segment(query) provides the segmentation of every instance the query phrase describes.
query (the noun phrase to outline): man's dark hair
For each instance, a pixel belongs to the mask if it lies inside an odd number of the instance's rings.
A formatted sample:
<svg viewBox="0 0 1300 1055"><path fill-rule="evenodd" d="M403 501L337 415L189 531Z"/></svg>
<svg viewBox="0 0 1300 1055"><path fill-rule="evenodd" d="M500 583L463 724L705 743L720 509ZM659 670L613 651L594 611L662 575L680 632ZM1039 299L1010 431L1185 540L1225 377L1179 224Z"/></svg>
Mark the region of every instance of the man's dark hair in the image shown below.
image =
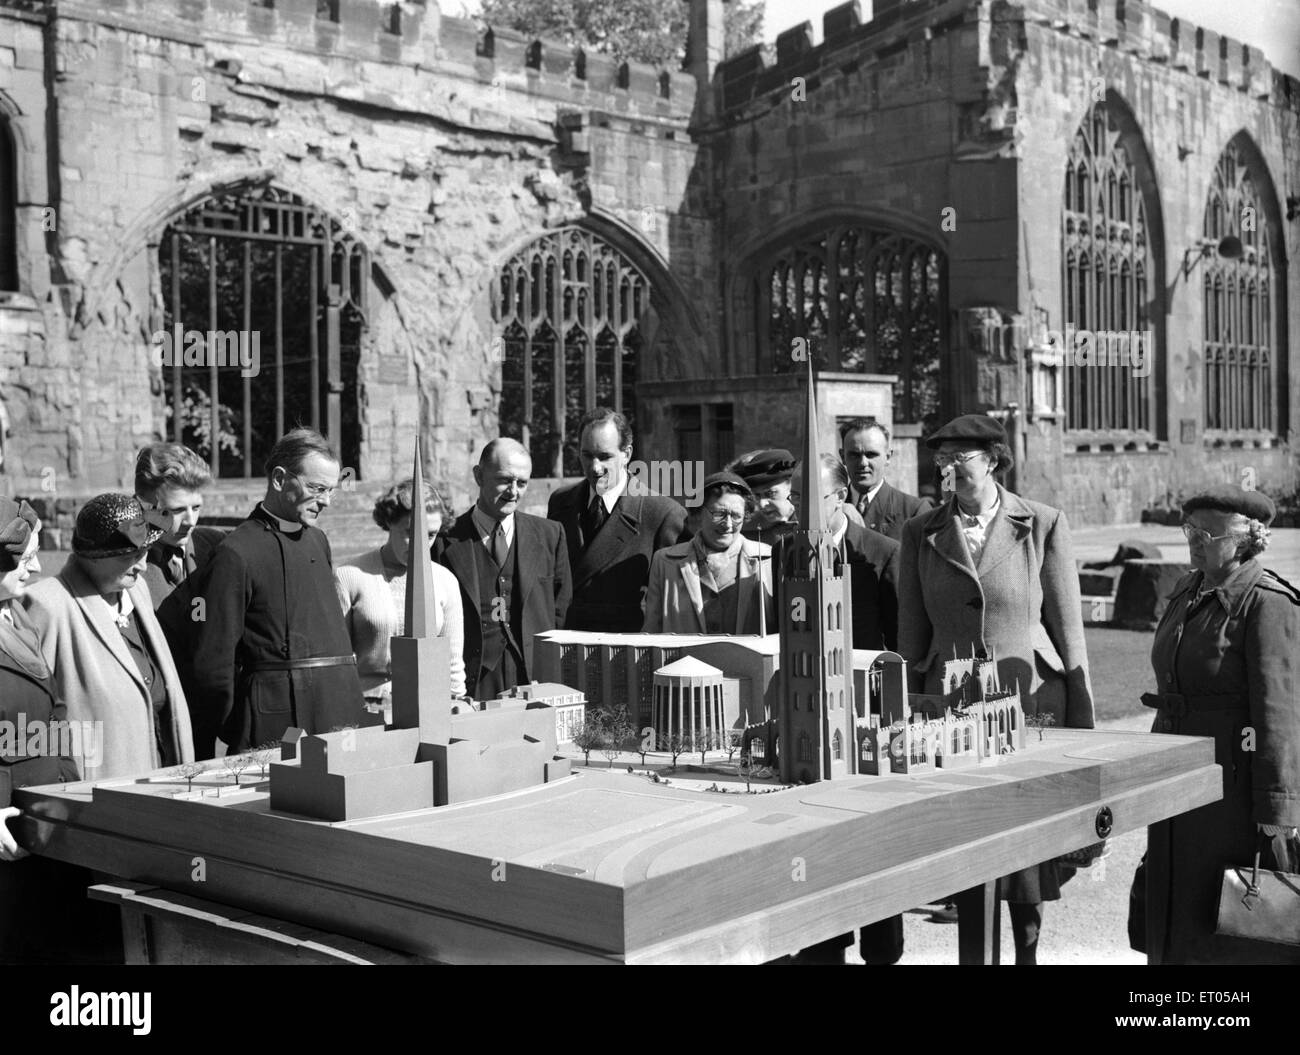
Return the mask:
<svg viewBox="0 0 1300 1055"><path fill-rule="evenodd" d="M890 444L892 439L890 429L873 416L854 419L844 426L840 433L841 447L849 435L868 430L877 430L881 432L887 448Z"/></svg>
<svg viewBox="0 0 1300 1055"><path fill-rule="evenodd" d="M583 416L579 424L578 433L579 443L583 434L589 426L611 422L615 425L618 435L619 449L626 449L633 446L633 435L629 424L624 416L619 412L609 407L597 406Z"/></svg>
<svg viewBox="0 0 1300 1055"><path fill-rule="evenodd" d="M264 467L268 480L276 467L281 467L291 473L299 473L305 460L312 453L321 455L335 462L340 461L327 440L316 430L305 427L299 427L288 432L278 440L268 455Z"/></svg>

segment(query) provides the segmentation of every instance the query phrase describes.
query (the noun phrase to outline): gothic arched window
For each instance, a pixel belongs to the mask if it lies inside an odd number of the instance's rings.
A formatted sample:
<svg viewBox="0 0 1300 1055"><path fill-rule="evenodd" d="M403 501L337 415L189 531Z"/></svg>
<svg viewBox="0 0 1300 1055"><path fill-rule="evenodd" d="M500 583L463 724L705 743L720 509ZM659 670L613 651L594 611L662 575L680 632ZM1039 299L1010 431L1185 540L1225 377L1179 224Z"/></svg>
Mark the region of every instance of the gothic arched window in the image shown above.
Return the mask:
<svg viewBox="0 0 1300 1055"><path fill-rule="evenodd" d="M1205 212L1204 237L1215 244L1228 235L1239 237L1243 251L1237 259L1224 258L1213 252L1205 259L1203 276L1204 398L1205 428L1240 435L1244 433L1258 433L1257 439L1270 439L1277 433L1278 349L1277 293L1281 288L1274 270L1273 249L1277 234L1270 223L1248 156L1234 144L1229 145L1218 161Z"/></svg>
<svg viewBox="0 0 1300 1055"><path fill-rule="evenodd" d="M16 146L7 119L0 115L0 291L16 291L18 287L17 248L17 171Z"/></svg>
<svg viewBox="0 0 1300 1055"><path fill-rule="evenodd" d="M942 251L917 239L862 223L846 223L824 229L796 243L786 245L761 260L743 292L742 312L752 308L759 370L777 372L797 371L801 364L791 354L797 340L803 339L815 365L825 370L895 374L894 420L937 427L941 413L940 372L945 358L947 302L947 261Z"/></svg>
<svg viewBox="0 0 1300 1055"><path fill-rule="evenodd" d="M798 741L798 760L801 762L812 762L812 747L811 740L806 732L801 732Z"/></svg>
<svg viewBox="0 0 1300 1055"><path fill-rule="evenodd" d="M841 761L843 758L843 740L841 732L837 729L834 733L832 739L832 757L834 761Z"/></svg>
<svg viewBox="0 0 1300 1055"><path fill-rule="evenodd" d="M1163 433L1156 405L1155 366L1160 360L1157 345L1154 247L1145 188L1150 176L1138 168L1145 154L1140 137L1116 103L1095 102L1076 132L1066 163L1062 236L1064 348L1067 358L1067 430L1116 434L1125 442L1153 441Z"/></svg>
<svg viewBox="0 0 1300 1055"><path fill-rule="evenodd" d="M231 188L210 198L169 223L158 245L164 327L154 338L152 353L161 357L171 437L206 456L215 477L261 477L265 458L280 435L299 424L315 427L332 441L347 467L360 465L358 365L370 275L367 250L325 213L292 194L271 186Z"/></svg>
<svg viewBox="0 0 1300 1055"><path fill-rule="evenodd" d="M650 306L651 288L645 276L623 254L591 232L578 227L565 227L545 234L504 264L492 307L504 342L499 434L518 438L530 451L536 478L580 475L578 422L587 411L599 405L618 409L635 426L634 392L638 357L645 343L641 327Z"/></svg>

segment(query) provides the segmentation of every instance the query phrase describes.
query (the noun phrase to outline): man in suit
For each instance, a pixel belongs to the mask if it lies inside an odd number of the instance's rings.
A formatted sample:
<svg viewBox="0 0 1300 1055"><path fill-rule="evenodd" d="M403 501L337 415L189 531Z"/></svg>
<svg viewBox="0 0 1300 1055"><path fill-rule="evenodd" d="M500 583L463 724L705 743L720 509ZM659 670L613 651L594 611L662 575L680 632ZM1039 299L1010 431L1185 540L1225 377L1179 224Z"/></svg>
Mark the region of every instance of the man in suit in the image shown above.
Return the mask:
<svg viewBox="0 0 1300 1055"><path fill-rule="evenodd" d="M852 504L862 516L865 526L897 541L901 541L903 525L911 518L932 508L931 501L898 491L885 480L886 471L893 454L890 432L886 426L872 418L858 418L848 424L842 434L842 454L852 485Z"/></svg>
<svg viewBox="0 0 1300 1055"><path fill-rule="evenodd" d="M548 518L564 527L572 573L573 597L564 622L568 629L638 632L643 622L642 601L654 552L682 541L686 517L685 507L671 497L644 494L644 480L629 493L628 465L633 449L632 431L622 414L600 406L583 417L580 427L580 455L585 481L553 492L548 503Z"/></svg>
<svg viewBox="0 0 1300 1055"><path fill-rule="evenodd" d="M298 428L279 438L266 460L267 488L265 499L224 540L206 567L164 602L163 612L170 626L184 626L190 640L195 698L190 701L199 758L211 757L218 734L234 754L279 738L291 726L316 734L339 727L369 724L351 643L337 597L329 541L315 524L339 485L340 463L323 436L309 428ZM188 592L188 611L173 611Z"/></svg>
<svg viewBox="0 0 1300 1055"><path fill-rule="evenodd" d="M164 533L147 553L147 566L143 577L156 609L179 586L206 565L226 534L221 530L197 525L203 505L202 490L211 483L211 473L202 459L186 446L174 443L153 443L139 450L135 469L135 494L146 512L147 519Z"/></svg>
<svg viewBox="0 0 1300 1055"><path fill-rule="evenodd" d="M465 616L464 649L467 695L486 701L531 679L534 634L563 626L572 593L568 548L562 525L517 511L518 505L531 477L532 461L526 449L515 440L502 438L488 443L473 471L479 494L475 506L457 519L450 531L434 540L432 558L452 571L460 585Z"/></svg>

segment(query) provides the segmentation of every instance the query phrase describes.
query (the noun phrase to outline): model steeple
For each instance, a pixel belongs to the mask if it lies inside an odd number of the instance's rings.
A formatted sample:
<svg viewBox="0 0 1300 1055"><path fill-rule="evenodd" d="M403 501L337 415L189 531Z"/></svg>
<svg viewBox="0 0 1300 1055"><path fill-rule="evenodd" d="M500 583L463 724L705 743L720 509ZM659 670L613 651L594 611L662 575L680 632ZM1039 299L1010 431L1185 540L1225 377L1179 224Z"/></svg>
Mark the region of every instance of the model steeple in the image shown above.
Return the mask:
<svg viewBox="0 0 1300 1055"><path fill-rule="evenodd" d="M823 522L823 509L821 497L821 470L818 440L818 424L811 354L807 360L806 416L805 432L802 452L803 482L799 515L801 525L807 532L822 532L828 527Z"/></svg>
<svg viewBox="0 0 1300 1055"><path fill-rule="evenodd" d="M424 482L419 444L416 440L411 495L410 539L407 556L407 576L405 602L405 638L423 638L433 633L436 623L430 617L430 607L435 596L428 538L428 517L423 490Z"/></svg>

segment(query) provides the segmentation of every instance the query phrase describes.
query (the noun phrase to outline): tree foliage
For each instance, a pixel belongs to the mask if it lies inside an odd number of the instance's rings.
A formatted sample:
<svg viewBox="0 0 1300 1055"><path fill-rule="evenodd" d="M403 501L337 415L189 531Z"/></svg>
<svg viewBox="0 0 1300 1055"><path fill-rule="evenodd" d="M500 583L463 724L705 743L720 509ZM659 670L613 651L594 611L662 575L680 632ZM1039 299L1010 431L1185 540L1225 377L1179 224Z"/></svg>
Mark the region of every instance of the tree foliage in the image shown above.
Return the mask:
<svg viewBox="0 0 1300 1055"><path fill-rule="evenodd" d="M665 67L679 66L685 58L689 21L689 6L684 0L584 0L482 0L481 17L490 25L506 26L531 38L546 38L591 51L609 54L620 60L632 60ZM762 40L764 0L733 0L725 5L725 54L730 55Z"/></svg>

